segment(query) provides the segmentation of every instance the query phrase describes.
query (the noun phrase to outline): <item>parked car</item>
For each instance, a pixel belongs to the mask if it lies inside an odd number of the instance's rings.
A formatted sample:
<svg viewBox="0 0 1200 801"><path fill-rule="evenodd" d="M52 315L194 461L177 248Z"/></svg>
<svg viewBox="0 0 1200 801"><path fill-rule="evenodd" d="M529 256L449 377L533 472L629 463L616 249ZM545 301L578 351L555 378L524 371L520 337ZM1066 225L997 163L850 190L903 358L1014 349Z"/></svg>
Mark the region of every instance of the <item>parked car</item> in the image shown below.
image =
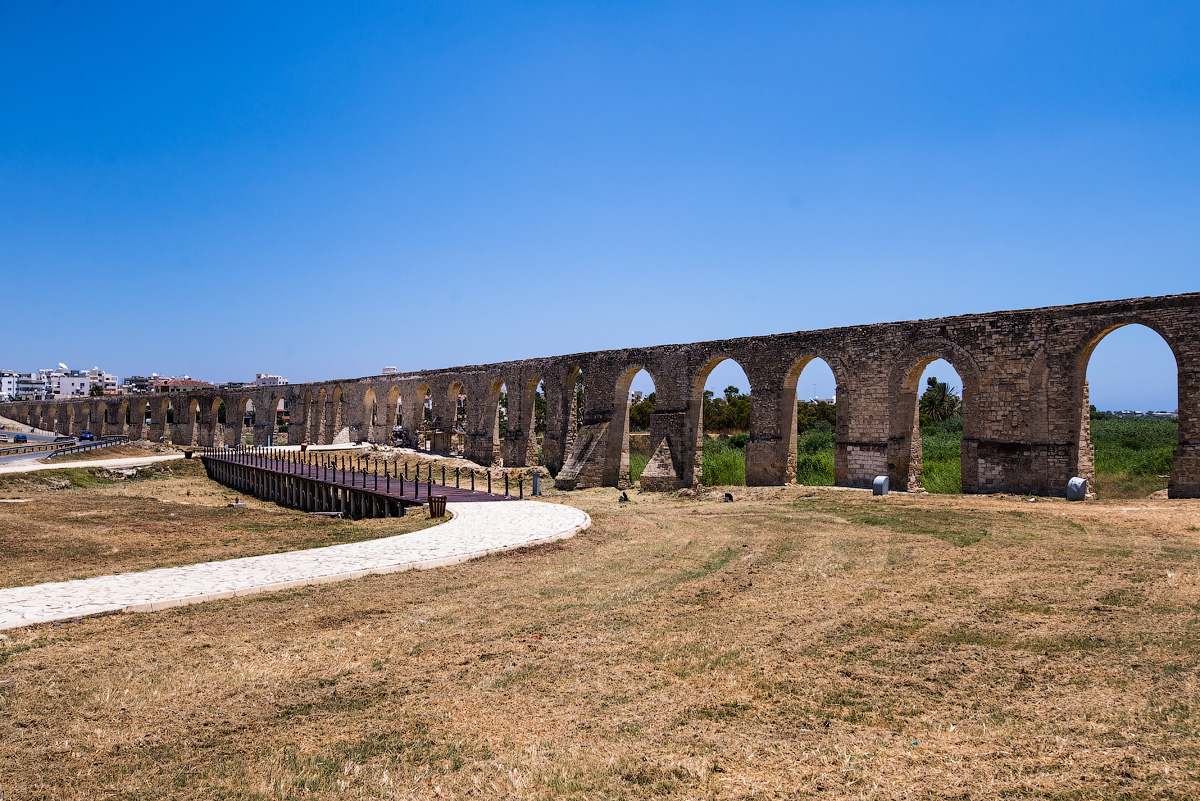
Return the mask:
<svg viewBox="0 0 1200 801"><path fill-rule="evenodd" d="M94 432L88 429L85 429L80 432L78 439L82 441L86 440L90 441L96 439Z"/></svg>
<svg viewBox="0 0 1200 801"><path fill-rule="evenodd" d="M27 443L28 439L27 435L22 433L18 433L13 435L13 443Z"/></svg>

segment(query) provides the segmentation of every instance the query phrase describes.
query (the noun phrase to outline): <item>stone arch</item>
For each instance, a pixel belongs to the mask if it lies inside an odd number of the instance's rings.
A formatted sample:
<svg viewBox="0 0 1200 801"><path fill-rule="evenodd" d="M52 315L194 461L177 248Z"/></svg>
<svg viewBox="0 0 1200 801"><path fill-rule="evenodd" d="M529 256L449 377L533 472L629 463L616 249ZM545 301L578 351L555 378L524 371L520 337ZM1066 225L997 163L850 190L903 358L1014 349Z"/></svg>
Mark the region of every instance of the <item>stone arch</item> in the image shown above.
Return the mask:
<svg viewBox="0 0 1200 801"><path fill-rule="evenodd" d="M199 440L200 406L198 399L192 398L189 403L185 419L181 427L183 431L183 441L178 444L197 445Z"/></svg>
<svg viewBox="0 0 1200 801"><path fill-rule="evenodd" d="M468 398L466 387L461 380L453 380L447 389L446 408L452 416L449 420L442 421L448 433L446 445L447 452L460 456L464 452L467 422L467 402Z"/></svg>
<svg viewBox="0 0 1200 801"><path fill-rule="evenodd" d="M208 418L209 424L206 431L202 431L203 436L207 441L202 440L202 444L206 444L215 447L219 447L225 445L225 428L227 424L228 409L222 397L218 396L212 399L208 406Z"/></svg>
<svg viewBox="0 0 1200 801"><path fill-rule="evenodd" d="M154 422L152 429L153 438L165 440L170 439L171 432L171 428L174 422L174 408L170 395L166 394L161 399L158 405L158 417Z"/></svg>
<svg viewBox="0 0 1200 801"><path fill-rule="evenodd" d="M1088 333L1073 359L1070 380L1072 400L1072 433L1074 441L1071 454L1073 475L1088 478L1089 488L1097 486L1094 448L1091 441L1090 392L1087 379L1088 366L1096 349L1104 339L1116 330L1130 326L1139 326L1153 331L1169 348L1173 358L1176 376L1176 403L1179 440L1172 456L1172 467L1168 481L1168 497L1192 497L1180 491L1181 484L1189 479L1179 457L1187 442L1186 433L1192 425L1194 410L1180 402L1183 392L1183 372L1180 368L1182 354L1176 342L1155 323L1137 317L1107 323L1096 327ZM1061 494L1062 488L1050 488L1054 494Z"/></svg>
<svg viewBox="0 0 1200 801"><path fill-rule="evenodd" d="M370 427L371 431L378 424L379 412L375 389L369 388L364 392L363 399L362 416L363 424Z"/></svg>
<svg viewBox="0 0 1200 801"><path fill-rule="evenodd" d="M786 473L789 481L796 481L798 457L798 432L797 409L799 401L799 379L805 368L816 361L823 362L832 372L835 382L835 417L834 486L848 486L848 457L846 444L849 418L849 399L846 394L844 380L845 370L840 360L829 354L806 353L795 359L786 372L783 382L780 427L787 443L786 460Z"/></svg>
<svg viewBox="0 0 1200 801"><path fill-rule="evenodd" d="M922 458L919 415L920 380L926 366L942 358L955 369L963 382L962 416L963 424L963 441L960 464L963 493L978 492L979 480L976 452L980 438L980 371L973 357L965 349L948 339L938 337L919 340L909 345L894 358L889 377L889 418L888 462L890 487L899 490L920 489Z"/></svg>
<svg viewBox="0 0 1200 801"><path fill-rule="evenodd" d="M311 388L305 390L303 397L304 421L301 434L302 441L306 443L312 442L313 430L313 417L314 413L313 402L313 393Z"/></svg>
<svg viewBox="0 0 1200 801"><path fill-rule="evenodd" d="M240 398L238 402L235 424L236 438L236 446L241 447L246 445L246 438L247 428L250 428L253 443L253 430L258 421L259 412L252 396L248 394Z"/></svg>
<svg viewBox="0 0 1200 801"><path fill-rule="evenodd" d="M541 459L539 454L538 431L537 401L539 396L538 388L543 384L543 378L539 375L534 375L525 382L520 409L519 429L524 433L523 441L519 446L524 453L524 464L528 465L541 464ZM540 397L545 398L544 387Z"/></svg>
<svg viewBox="0 0 1200 801"><path fill-rule="evenodd" d="M428 449L431 443L428 429L433 417L431 389L428 383L422 382L416 387L415 406L409 419L409 425L412 426L414 447Z"/></svg>
<svg viewBox="0 0 1200 801"><path fill-rule="evenodd" d="M587 402L586 370L581 362L569 362L563 370L553 377L549 388L555 398L547 397L547 435L543 441L543 454L546 465L556 476L572 453L580 430ZM561 378L561 384L553 384L556 378ZM547 439L550 447L546 447Z"/></svg>
<svg viewBox="0 0 1200 801"><path fill-rule="evenodd" d="M696 372L690 382L684 445L687 450L682 461L683 474L680 478L681 486L693 486L701 482L703 471L703 448L704 434L703 423L705 386L709 376L717 365L726 360L734 361L747 376L747 381L751 383L747 390L753 397L755 387L745 366L731 352L719 351L709 355ZM750 425L752 430L755 423L752 411ZM747 448L747 459L751 457L751 449ZM747 474L751 469L751 464L747 463Z"/></svg>
<svg viewBox="0 0 1200 801"><path fill-rule="evenodd" d="M609 425L610 435L608 440L609 450L605 465L614 465L616 469L615 484L620 487L631 485L630 476L629 436L630 388L634 379L640 372L645 371L657 390L660 385L653 372L645 364L637 363L626 367L619 376L615 388L612 420ZM652 431L650 435L649 452L654 453L663 438L661 433Z"/></svg>
<svg viewBox="0 0 1200 801"><path fill-rule="evenodd" d="M393 384L389 387L385 408L385 417L384 422L387 438L390 439L392 434L401 423L400 410L401 395L399 387Z"/></svg>
<svg viewBox="0 0 1200 801"><path fill-rule="evenodd" d="M121 433L127 435L131 435L131 427L133 422L132 415L132 406L128 400L123 400L119 402L118 411L118 423Z"/></svg>
<svg viewBox="0 0 1200 801"><path fill-rule="evenodd" d="M75 404L69 403L65 405L66 407L66 424L64 433L72 436L76 434L76 413Z"/></svg>
<svg viewBox="0 0 1200 801"><path fill-rule="evenodd" d="M486 430L489 436L490 446L488 451L491 465L503 466L502 443L502 410L503 412L503 428L507 431L507 403L508 389L504 378L496 378L491 384L488 395L488 400L484 415Z"/></svg>
<svg viewBox="0 0 1200 801"><path fill-rule="evenodd" d="M279 393L271 396L268 406L269 412L267 423L267 445L274 445L279 434L284 434L284 444L287 444L288 439L287 435L289 430L291 418L291 412L289 400L285 394Z"/></svg>
<svg viewBox="0 0 1200 801"><path fill-rule="evenodd" d="M323 439L325 443L333 444L340 436L344 426L343 419L343 391L341 385L336 385L327 397L325 417L326 423L326 430Z"/></svg>
<svg viewBox="0 0 1200 801"><path fill-rule="evenodd" d="M317 444L329 444L325 436L325 428L327 395L325 387L321 387L317 393L312 414L312 422L310 426L310 431L311 441Z"/></svg>

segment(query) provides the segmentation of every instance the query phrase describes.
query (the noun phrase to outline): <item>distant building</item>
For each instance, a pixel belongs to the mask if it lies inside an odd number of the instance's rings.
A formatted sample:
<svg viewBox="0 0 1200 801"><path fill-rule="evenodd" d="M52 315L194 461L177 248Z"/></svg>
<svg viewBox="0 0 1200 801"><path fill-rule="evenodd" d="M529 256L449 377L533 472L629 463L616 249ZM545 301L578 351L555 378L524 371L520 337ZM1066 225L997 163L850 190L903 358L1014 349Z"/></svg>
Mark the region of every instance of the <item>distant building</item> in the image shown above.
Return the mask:
<svg viewBox="0 0 1200 801"><path fill-rule="evenodd" d="M87 374L78 370L68 370L64 371L56 371L51 375L50 386L53 397L57 398L68 397L87 397L91 386L91 380Z"/></svg>
<svg viewBox="0 0 1200 801"><path fill-rule="evenodd" d="M386 375L396 374L398 371L395 366L386 366L382 368L381 374Z"/></svg>
<svg viewBox="0 0 1200 801"><path fill-rule="evenodd" d="M0 370L0 400L10 401L17 399L17 380L19 375L16 371L4 370Z"/></svg>
<svg viewBox="0 0 1200 801"><path fill-rule="evenodd" d="M182 377L160 378L150 380L149 391L156 394L176 392L182 392L213 387L212 383L191 379L187 376Z"/></svg>
<svg viewBox="0 0 1200 801"><path fill-rule="evenodd" d="M120 384L121 394L145 394L149 392L150 381L160 378L156 373L152 373L149 377L136 375L128 377Z"/></svg>
<svg viewBox="0 0 1200 801"><path fill-rule="evenodd" d="M101 370L97 367L94 367L86 373L93 386L97 385L101 386L104 395L115 395L120 393L120 384L119 377Z"/></svg>
<svg viewBox="0 0 1200 801"><path fill-rule="evenodd" d="M18 400L42 400L51 398L52 394L48 377L44 376L39 373L18 374L16 396Z"/></svg>
<svg viewBox="0 0 1200 801"><path fill-rule="evenodd" d="M630 397L630 405L635 405L641 402L643 398L643 394L642 391L632 391Z"/></svg>
<svg viewBox="0 0 1200 801"><path fill-rule="evenodd" d="M289 382L281 376L269 374L261 374L256 374L256 378L253 382L253 386L274 386L285 385Z"/></svg>

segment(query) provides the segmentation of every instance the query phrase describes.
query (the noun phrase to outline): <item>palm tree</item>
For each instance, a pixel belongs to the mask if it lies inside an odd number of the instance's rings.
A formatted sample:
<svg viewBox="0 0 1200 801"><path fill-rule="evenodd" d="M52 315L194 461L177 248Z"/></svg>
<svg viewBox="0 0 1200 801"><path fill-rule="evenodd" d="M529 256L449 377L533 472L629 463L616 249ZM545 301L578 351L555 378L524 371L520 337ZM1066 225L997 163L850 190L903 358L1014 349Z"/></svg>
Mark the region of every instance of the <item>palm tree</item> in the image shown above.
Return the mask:
<svg viewBox="0 0 1200 801"><path fill-rule="evenodd" d="M957 416L961 414L961 400L954 394L954 390L947 383L938 381L935 376L930 376L927 380L927 389L921 397L919 404L919 411L921 416L931 422L939 422Z"/></svg>

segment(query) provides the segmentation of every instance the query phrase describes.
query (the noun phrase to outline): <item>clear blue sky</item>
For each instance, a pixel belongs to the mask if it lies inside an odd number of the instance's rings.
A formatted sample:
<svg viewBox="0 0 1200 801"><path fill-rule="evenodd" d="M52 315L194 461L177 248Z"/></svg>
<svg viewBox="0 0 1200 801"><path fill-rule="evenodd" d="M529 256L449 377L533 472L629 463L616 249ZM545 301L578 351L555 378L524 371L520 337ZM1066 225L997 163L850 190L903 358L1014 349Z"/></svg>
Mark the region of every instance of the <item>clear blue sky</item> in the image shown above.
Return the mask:
<svg viewBox="0 0 1200 801"><path fill-rule="evenodd" d="M0 262L7 291L0 366L23 370L56 364L236 381L271 371L299 381L582 351L1200 290L1200 7L1193 3L373 3L4 3L0 10ZM1153 367L1138 345L1124 347L1104 343L1091 370L1094 397L1102 407L1175 408L1173 362L1161 342L1150 378L1123 371Z"/></svg>

